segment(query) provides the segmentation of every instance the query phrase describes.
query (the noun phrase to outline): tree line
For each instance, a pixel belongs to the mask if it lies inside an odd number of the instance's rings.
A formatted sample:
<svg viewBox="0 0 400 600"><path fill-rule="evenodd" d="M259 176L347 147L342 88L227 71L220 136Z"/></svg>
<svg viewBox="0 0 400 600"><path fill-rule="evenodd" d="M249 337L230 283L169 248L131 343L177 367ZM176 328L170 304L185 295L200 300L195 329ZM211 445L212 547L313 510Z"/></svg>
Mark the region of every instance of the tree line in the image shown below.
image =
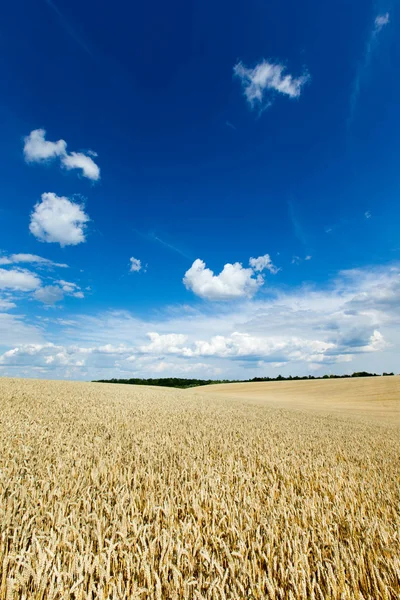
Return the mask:
<svg viewBox="0 0 400 600"><path fill-rule="evenodd" d="M285 377L279 374L276 378L270 377L256 377L252 379L244 380L216 380L208 379L208 380L184 378L152 378L146 379L140 378L122 379L98 380L94 382L105 383L137 385L158 386L178 388L189 388L213 384L259 382L285 381L308 380L333 379L367 377L377 377L382 375L374 373L370 373L362 371L351 374L341 375L332 375L314 376L310 375L304 376L291 376ZM385 373L381 376L394 376L394 373Z"/></svg>

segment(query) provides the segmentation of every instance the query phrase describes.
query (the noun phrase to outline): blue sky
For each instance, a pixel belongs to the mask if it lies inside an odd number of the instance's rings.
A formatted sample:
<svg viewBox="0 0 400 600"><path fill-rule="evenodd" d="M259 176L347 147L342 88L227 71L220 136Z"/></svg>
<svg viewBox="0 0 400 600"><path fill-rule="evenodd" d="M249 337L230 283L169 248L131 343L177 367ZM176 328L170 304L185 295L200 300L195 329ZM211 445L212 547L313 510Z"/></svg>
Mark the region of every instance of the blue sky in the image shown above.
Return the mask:
<svg viewBox="0 0 400 600"><path fill-rule="evenodd" d="M399 197L400 91L396 68L400 58L397 5L391 1L337 3L207 2L145 3L48 0L18 0L3 7L0 39L2 76L0 115L2 121L0 227L0 375L82 379L165 375L240 378L268 375L343 373L357 370L398 371L400 284Z"/></svg>

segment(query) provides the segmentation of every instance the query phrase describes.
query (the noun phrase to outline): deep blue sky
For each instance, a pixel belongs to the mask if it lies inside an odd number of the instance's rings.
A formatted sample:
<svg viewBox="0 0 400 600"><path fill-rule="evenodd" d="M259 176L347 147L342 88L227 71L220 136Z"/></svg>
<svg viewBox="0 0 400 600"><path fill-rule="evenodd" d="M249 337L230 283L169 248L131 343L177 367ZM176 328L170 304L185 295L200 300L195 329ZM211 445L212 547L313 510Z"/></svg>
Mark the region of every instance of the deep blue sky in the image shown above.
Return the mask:
<svg viewBox="0 0 400 600"><path fill-rule="evenodd" d="M2 373L49 376L49 364L57 367L52 376L92 377L104 367L92 358L101 343L129 345L123 365L113 353L107 366L110 376L135 368L137 373L151 373L154 368L166 374L195 373L253 374L315 370L351 371L355 367L395 364L394 339L371 349L371 336L389 326L375 304L357 308L353 323L347 322L348 302L381 286L384 277L391 300L397 289L400 243L398 238L399 208L400 85L397 75L400 52L397 5L393 2L266 2L160 2L146 3L63 0L16 0L1 7L1 43L0 246L3 258L23 252L70 265L68 270L38 270L38 262L8 262L0 293L6 302L0 348L4 352L17 348L22 358L16 365L8 356L0 360ZM46 243L29 230L32 211L46 191L79 204L88 216L84 241L78 244ZM186 287L181 280L197 258L218 275L226 264L239 262L247 270L249 258L267 255L279 270L276 274L266 270L265 285L236 289L236 297L215 291L216 279L201 292L192 278ZM47 141L65 140L68 152L93 152L102 176L93 181L78 169L60 168L59 158L24 161L24 139L36 129L45 129ZM262 102L249 102L244 93L245 82L234 76L234 66L242 63L249 71L261 64L281 65L283 77L309 75L297 97L265 87ZM91 363L78 361L69 346L89 347L81 326L96 318L99 324L116 311L122 311L130 333L125 340L109 330L109 338L90 342ZM221 335L230 340L235 331L250 336L258 350L194 350L196 343ZM308 316L315 309L320 316L307 331L285 330L285 311L294 311L303 295ZM47 286L62 288L61 279L80 285L84 299L62 292L53 304L34 292ZM315 341L336 346L323 348L320 354L288 351L279 356L270 350L271 334L276 345L281 339L300 349ZM148 332L186 336L180 344L143 349ZM42 348L34 354L20 345L55 343L69 359L44 361ZM6 280L20 272L37 274L41 282L27 290ZM334 306L335 325L327 325L329 298L336 294L342 299ZM263 315L255 333L249 329L249 319L258 310ZM356 352L339 340L356 331ZM140 272L129 272L131 256L141 260ZM340 271L359 269L359 275L343 280ZM68 320L81 323L66 331L61 321ZM256 332L264 342L261 351L254 338ZM322 294L317 308L312 294ZM194 319L202 323L196 336ZM179 325L170 315L179 313ZM282 302L279 320L274 316Z"/></svg>

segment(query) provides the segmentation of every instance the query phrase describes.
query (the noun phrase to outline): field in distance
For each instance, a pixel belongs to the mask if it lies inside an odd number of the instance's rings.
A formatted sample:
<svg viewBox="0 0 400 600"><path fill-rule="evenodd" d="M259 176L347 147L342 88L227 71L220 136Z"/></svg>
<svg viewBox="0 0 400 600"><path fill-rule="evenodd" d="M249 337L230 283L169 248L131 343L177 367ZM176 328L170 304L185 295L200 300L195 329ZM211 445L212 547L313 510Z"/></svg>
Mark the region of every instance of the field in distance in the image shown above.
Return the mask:
<svg viewBox="0 0 400 600"><path fill-rule="evenodd" d="M203 387L198 391L203 394L208 394L216 397L238 399L248 402L255 402L277 407L324 412L328 412L339 415L374 419L397 425L400 424L400 376L392 377L376 377L345 379L311 380L297 381L259 382L253 382L211 385Z"/></svg>
<svg viewBox="0 0 400 600"><path fill-rule="evenodd" d="M124 385L10 379L0 378L0 599L81 600L85 599L216 600L397 600L400 596L400 463L400 425L381 417L382 408L365 420L354 419L340 408L345 400L359 407L362 415L366 403L397 403L399 378L356 381L289 382L258 384L234 384L235 393L223 385L193 390L183 390ZM313 409L322 402L331 403L327 414Z"/></svg>

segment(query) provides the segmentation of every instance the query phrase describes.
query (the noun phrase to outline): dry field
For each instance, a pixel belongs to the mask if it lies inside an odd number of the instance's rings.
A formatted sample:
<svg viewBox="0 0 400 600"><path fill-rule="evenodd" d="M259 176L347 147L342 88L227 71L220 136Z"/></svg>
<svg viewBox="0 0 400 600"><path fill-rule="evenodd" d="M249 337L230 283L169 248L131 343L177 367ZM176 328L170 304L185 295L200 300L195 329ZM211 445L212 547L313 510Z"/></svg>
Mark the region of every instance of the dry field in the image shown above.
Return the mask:
<svg viewBox="0 0 400 600"><path fill-rule="evenodd" d="M345 379L246 383L212 385L197 389L203 394L210 394L216 397L222 397L243 400L249 403L261 403L265 405L300 410L309 410L360 419L372 419L386 422L387 424L400 425L400 376L394 377L380 377Z"/></svg>
<svg viewBox="0 0 400 600"><path fill-rule="evenodd" d="M321 397L326 413L277 407L277 397L269 404L264 392L255 391L255 400L247 389L244 395L222 390L179 390L98 384L0 379L0 599L177 599L397 600L400 596L400 519L399 514L400 426L370 409L368 420L357 420L328 410L328 397L331 393L334 412L340 395L332 391L334 382L321 382L318 393L309 388L310 403ZM398 379L384 380L387 387L380 401L398 404ZM291 389L292 397L298 392L303 410L307 395L301 381ZM367 379L359 412L364 415L370 387Z"/></svg>

